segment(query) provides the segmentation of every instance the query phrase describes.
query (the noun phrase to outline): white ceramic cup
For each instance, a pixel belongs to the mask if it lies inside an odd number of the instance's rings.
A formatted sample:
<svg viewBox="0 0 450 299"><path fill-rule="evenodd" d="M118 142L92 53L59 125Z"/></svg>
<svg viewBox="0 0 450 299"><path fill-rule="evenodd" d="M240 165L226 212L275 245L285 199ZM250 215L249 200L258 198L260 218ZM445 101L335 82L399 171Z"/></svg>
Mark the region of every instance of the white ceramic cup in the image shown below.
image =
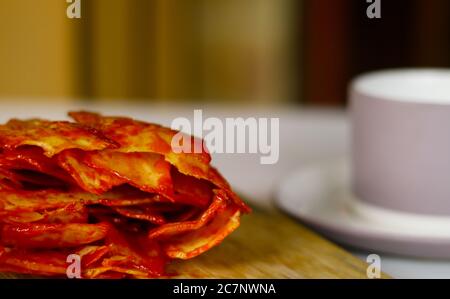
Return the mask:
<svg viewBox="0 0 450 299"><path fill-rule="evenodd" d="M357 77L350 85L350 94L353 144L352 149L353 190L362 202L380 207L406 212L435 215L450 215L450 69L399 69L374 72Z"/></svg>

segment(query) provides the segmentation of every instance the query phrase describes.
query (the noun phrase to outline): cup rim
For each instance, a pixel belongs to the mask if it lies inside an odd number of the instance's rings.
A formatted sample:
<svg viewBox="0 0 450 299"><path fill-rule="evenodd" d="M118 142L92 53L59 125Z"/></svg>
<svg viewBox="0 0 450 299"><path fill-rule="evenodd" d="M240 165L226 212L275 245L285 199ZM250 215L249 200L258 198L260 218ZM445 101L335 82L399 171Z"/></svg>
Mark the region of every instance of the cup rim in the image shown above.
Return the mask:
<svg viewBox="0 0 450 299"><path fill-rule="evenodd" d="M450 68L399 68L397 69L389 69L373 71L368 73L362 74L353 79L350 84L350 92L354 92L371 97L384 100L408 103L431 104L450 105Z"/></svg>

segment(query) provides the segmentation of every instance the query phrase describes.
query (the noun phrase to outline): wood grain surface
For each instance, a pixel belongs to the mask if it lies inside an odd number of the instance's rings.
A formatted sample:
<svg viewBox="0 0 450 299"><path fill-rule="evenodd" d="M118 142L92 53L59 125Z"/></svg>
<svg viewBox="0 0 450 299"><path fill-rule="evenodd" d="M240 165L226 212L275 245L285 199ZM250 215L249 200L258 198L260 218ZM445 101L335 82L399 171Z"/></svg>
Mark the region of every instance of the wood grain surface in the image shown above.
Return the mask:
<svg viewBox="0 0 450 299"><path fill-rule="evenodd" d="M177 278L367 278L366 274L367 264L336 245L318 235L298 222L276 211L265 211L254 209L252 214L244 216L240 227L219 245L206 253L193 259L185 261L178 261L169 266L169 271L177 274ZM0 274L0 278L16 278L25 277L12 274ZM383 274L383 278L389 277Z"/></svg>
<svg viewBox="0 0 450 299"><path fill-rule="evenodd" d="M336 278L367 278L366 274L367 264L336 245L318 235L298 222L276 211L268 211L254 210L253 214L244 216L240 227L219 246L192 260L178 262L172 266L172 270L182 273L179 277L188 278ZM386 274L382 274L382 278L388 278Z"/></svg>

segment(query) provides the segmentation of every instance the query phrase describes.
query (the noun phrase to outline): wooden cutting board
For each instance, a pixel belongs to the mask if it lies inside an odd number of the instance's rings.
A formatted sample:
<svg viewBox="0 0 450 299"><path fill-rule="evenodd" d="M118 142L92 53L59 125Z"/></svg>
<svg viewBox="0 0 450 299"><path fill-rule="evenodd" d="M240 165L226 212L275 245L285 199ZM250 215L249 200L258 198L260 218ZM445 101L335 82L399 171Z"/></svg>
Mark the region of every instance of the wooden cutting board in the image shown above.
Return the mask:
<svg viewBox="0 0 450 299"><path fill-rule="evenodd" d="M332 278L366 278L367 264L336 245L318 235L298 222L276 211L265 211L254 209L252 214L243 216L241 226L219 246L194 259L175 263L172 268L184 278ZM384 273L381 278L389 278Z"/></svg>
<svg viewBox="0 0 450 299"><path fill-rule="evenodd" d="M336 245L326 240L294 220L276 211L265 211L254 209L252 214L243 216L241 226L218 246L204 254L191 260L176 262L169 267L169 271L179 273L179 278L367 278L366 274L367 264ZM0 278L7 278L24 277L17 275L0 273ZM383 274L384 279L389 277Z"/></svg>

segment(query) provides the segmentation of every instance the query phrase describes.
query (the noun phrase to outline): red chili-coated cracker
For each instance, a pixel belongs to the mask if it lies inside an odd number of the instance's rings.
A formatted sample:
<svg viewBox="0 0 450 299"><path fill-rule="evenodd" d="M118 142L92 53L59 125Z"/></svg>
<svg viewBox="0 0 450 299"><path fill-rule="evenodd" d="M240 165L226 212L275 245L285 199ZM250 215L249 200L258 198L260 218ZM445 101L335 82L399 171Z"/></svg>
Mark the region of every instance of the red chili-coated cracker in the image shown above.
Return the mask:
<svg viewBox="0 0 450 299"><path fill-rule="evenodd" d="M85 154L83 161L88 165L98 171L107 173L113 176L117 176L125 182L136 187L146 192L161 194L169 198L173 198L173 186L170 174L170 164L165 161L162 155L150 153L125 153L110 151L101 151L99 152L90 152Z"/></svg>
<svg viewBox="0 0 450 299"><path fill-rule="evenodd" d="M113 148L118 145L111 140L105 137L102 133L95 129L78 124L64 121L50 121L37 119L27 120L21 120L13 119L6 124L0 126L0 146L5 149L14 149L20 146L27 145L39 146L43 149L46 156L50 157L64 150L74 148L85 150L101 150L109 148Z"/></svg>
<svg viewBox="0 0 450 299"><path fill-rule="evenodd" d="M240 215L250 211L249 207L234 193L228 183L210 163L211 158L201 140L161 126L124 117L105 117L95 113L83 112L69 113L79 123L55 122L35 119L26 121L14 120L0 126L0 271L49 276L66 276L67 256L74 253L81 257L81 273L83 278L151 278L167 276L164 266L172 259L190 259L217 245L239 225Z"/></svg>
<svg viewBox="0 0 450 299"><path fill-rule="evenodd" d="M149 238L161 240L165 252L170 258L188 259L198 255L218 244L228 235L239 226L240 209L229 200L226 193L222 190L215 190L215 195L213 201L209 207L198 219L194 220L166 224L154 229L149 232Z"/></svg>
<svg viewBox="0 0 450 299"><path fill-rule="evenodd" d="M77 246L91 243L103 239L107 234L110 227L109 223L89 224L47 224L24 223L20 224L7 224L3 225L0 232L1 242L4 246L23 248L60 248Z"/></svg>
<svg viewBox="0 0 450 299"><path fill-rule="evenodd" d="M94 169L83 162L86 153L78 150L67 150L58 155L57 159L60 166L68 172L77 183L79 187L91 193L97 194L101 194L109 190L114 187L125 183L127 181L117 175L117 174L100 169Z"/></svg>
<svg viewBox="0 0 450 299"><path fill-rule="evenodd" d="M191 146L191 152L181 152L184 147L183 138L178 138L181 142L173 142L175 137L179 132L153 124L122 117L105 117L100 114L82 111L77 112L70 112L69 115L78 122L84 124L92 126L100 130L109 138L120 144L116 151L127 152L148 152L157 153L165 156L166 161L175 166L180 173L200 179L209 181L219 188L224 189L240 208L243 212L247 213L252 211L231 189L229 185L216 169L210 166L211 157L203 145L203 141L193 138L188 139L194 144L200 144L201 153L194 153L194 146Z"/></svg>
<svg viewBox="0 0 450 299"><path fill-rule="evenodd" d="M60 179L60 180L71 183L73 182L68 174L61 168L60 168L55 159L45 156L43 149L35 146L24 146L10 150L4 150L0 157L0 165L8 169L21 170L29 170L37 172Z"/></svg>
<svg viewBox="0 0 450 299"><path fill-rule="evenodd" d="M106 273L112 272L121 273L128 277L141 278L153 278L165 275L165 266L169 260L164 255L157 243L148 239L142 235L138 235L127 237L117 230L111 229L106 238L106 244L109 250L107 257L101 261L101 265L89 269L85 272L85 276L91 278L96 278Z"/></svg>
<svg viewBox="0 0 450 299"><path fill-rule="evenodd" d="M31 210L20 210L6 211L0 208L0 223L7 223L11 224L20 223L87 223L88 219L88 214L86 206L80 203L70 203L63 207L50 210L33 211Z"/></svg>

